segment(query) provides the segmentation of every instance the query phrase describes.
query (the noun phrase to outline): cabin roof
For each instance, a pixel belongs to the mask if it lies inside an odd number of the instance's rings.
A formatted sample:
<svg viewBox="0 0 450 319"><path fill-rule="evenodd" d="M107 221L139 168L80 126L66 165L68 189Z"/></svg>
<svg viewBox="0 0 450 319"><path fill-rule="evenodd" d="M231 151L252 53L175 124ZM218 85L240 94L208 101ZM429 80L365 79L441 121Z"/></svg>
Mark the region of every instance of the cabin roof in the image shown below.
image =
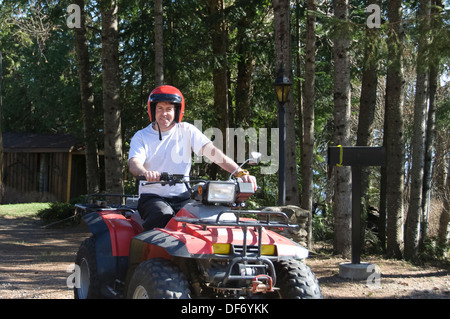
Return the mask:
<svg viewBox="0 0 450 319"><path fill-rule="evenodd" d="M10 133L6 132L2 133L3 151L6 152L71 152L80 149L82 145L78 139L74 136L69 134L52 134L30 133Z"/></svg>

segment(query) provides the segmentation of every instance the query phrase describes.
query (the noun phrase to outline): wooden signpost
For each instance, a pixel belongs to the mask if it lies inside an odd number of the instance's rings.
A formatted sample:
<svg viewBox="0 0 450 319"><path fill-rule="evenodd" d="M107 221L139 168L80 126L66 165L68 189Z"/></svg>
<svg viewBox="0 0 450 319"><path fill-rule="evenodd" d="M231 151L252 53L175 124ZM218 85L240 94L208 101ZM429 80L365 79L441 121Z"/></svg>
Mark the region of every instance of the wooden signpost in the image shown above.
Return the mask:
<svg viewBox="0 0 450 319"><path fill-rule="evenodd" d="M328 166L351 166L352 176L352 265L360 265L361 247L360 237L361 223L361 169L365 166L385 166L386 156L386 152L384 147L374 147L356 146L352 147L339 145L339 146L328 148ZM355 269L360 269L360 267L355 267Z"/></svg>

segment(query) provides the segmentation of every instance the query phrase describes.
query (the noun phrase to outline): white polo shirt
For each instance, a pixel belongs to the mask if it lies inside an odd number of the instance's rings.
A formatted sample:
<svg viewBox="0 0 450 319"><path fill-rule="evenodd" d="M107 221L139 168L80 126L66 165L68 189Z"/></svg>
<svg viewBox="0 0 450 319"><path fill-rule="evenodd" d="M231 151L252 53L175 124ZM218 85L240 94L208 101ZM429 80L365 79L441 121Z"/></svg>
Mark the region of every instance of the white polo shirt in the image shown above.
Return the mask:
<svg viewBox="0 0 450 319"><path fill-rule="evenodd" d="M207 143L211 142L200 130L190 123L184 122L176 124L173 128L166 132L161 132L162 141L159 138L159 132L153 128L151 124L145 128L137 132L130 141L129 159L134 158L138 159L143 165L146 170L162 172L166 172L170 174L182 174L189 177L192 163L192 151L199 156L201 150ZM174 186L155 184L145 186L140 184L139 189L139 194L146 193L152 193L164 197L171 197L176 196L186 191L186 186L183 184L177 184Z"/></svg>

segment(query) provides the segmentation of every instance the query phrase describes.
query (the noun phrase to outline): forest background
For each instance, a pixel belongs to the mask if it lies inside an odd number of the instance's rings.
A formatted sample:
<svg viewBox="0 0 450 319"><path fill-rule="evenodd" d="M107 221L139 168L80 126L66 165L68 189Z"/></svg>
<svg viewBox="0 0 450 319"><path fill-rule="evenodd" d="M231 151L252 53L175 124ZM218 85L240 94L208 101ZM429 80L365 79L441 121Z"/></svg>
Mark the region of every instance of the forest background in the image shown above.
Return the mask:
<svg viewBox="0 0 450 319"><path fill-rule="evenodd" d="M316 239L332 239L335 253L349 255L351 243L351 173L348 167L328 167L326 161L327 146L346 145L386 146L386 167L365 169L362 184L364 222L370 211L377 214L377 245L387 256L417 260L426 247L437 247L444 252L448 234L450 190L449 174L450 120L449 60L450 56L449 2L440 0L381 1L317 0L215 0L151 1L137 0L79 1L0 0L1 131L10 132L71 133L86 142L87 192L101 191L120 192L133 190L134 180L129 174L126 165L129 142L135 132L149 124L146 106L149 93L156 86L164 83L174 85L182 91L186 101L185 122L201 120L203 129L218 128L223 132L228 128L278 128L278 108L273 85L281 65L293 84L287 104L286 202L313 212L314 235ZM258 179L261 189L250 204L254 206L277 205L277 174L260 174L259 169L251 169ZM193 166L193 174L221 178L215 166L202 163ZM427 229L431 207L438 207L439 230L430 236ZM99 163L99 149L104 152L104 163Z"/></svg>

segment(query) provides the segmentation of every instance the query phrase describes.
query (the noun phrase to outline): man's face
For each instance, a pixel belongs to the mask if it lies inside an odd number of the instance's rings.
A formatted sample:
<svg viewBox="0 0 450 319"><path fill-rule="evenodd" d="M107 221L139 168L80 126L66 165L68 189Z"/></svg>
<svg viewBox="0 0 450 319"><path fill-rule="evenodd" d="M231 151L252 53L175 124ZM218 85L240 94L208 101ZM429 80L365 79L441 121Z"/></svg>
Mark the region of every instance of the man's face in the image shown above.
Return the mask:
<svg viewBox="0 0 450 319"><path fill-rule="evenodd" d="M175 115L175 106L172 104L168 102L159 102L156 106L155 114L156 120L158 123L161 131L163 131L163 132L168 130L172 127L174 123L173 123Z"/></svg>

